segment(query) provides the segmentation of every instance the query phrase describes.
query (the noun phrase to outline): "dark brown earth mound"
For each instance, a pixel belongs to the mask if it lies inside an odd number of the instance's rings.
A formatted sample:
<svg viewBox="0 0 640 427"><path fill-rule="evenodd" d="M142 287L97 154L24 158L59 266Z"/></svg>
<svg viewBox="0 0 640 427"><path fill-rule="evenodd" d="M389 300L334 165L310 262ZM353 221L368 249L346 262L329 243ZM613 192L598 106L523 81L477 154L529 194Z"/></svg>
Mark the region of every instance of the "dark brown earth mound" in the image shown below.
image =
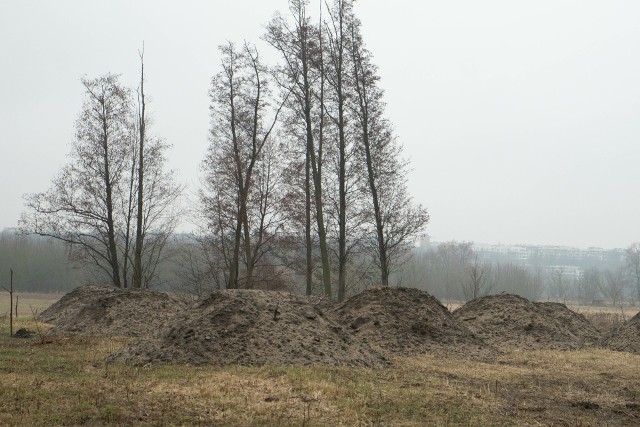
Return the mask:
<svg viewBox="0 0 640 427"><path fill-rule="evenodd" d="M584 344L592 344L598 342L601 337L599 330L583 315L568 308L565 304L553 302L536 302L535 305L544 313L548 316L558 321L563 327L568 329L570 333L582 340Z"/></svg>
<svg viewBox="0 0 640 427"><path fill-rule="evenodd" d="M624 323L616 327L607 334L606 334L601 343L602 346L613 350L630 352L633 353L640 354L640 312Z"/></svg>
<svg viewBox="0 0 640 427"><path fill-rule="evenodd" d="M66 294L59 300L40 313L37 319L43 322L54 324L66 321L73 318L85 307L92 304L100 298L114 293L118 290L112 287L88 285L84 285L77 288Z"/></svg>
<svg viewBox="0 0 640 427"><path fill-rule="evenodd" d="M352 335L327 317L305 297L281 292L253 290L226 290L216 292L207 299L195 304L179 316L174 323L155 338L141 340L111 356L110 360L122 361L133 364L164 363L206 364L223 365L233 364L250 365L281 364L315 364L369 367L383 367L389 365L385 358L370 348L354 339Z"/></svg>
<svg viewBox="0 0 640 427"><path fill-rule="evenodd" d="M518 349L528 350L549 349L558 349L562 350L577 349L593 344L598 340L599 332L581 315L570 311L564 304L550 303L534 303L517 295L505 294L477 298L454 311L453 316L464 323L474 332L488 343L503 350Z"/></svg>
<svg viewBox="0 0 640 427"><path fill-rule="evenodd" d="M67 294L56 303L43 312L38 319L55 325L48 333L52 335L77 335L89 337L128 336L147 336L158 330L165 322L169 321L185 308L185 303L164 293L145 290L125 290L107 287L89 286L82 286Z"/></svg>
<svg viewBox="0 0 640 427"><path fill-rule="evenodd" d="M352 297L329 312L340 323L350 328L358 339L387 354L404 356L428 353L446 355L452 355L476 358L491 358L497 354L496 350L483 343L468 329L453 318L448 310L437 299L425 292L410 288L400 288L381 287L370 289Z"/></svg>

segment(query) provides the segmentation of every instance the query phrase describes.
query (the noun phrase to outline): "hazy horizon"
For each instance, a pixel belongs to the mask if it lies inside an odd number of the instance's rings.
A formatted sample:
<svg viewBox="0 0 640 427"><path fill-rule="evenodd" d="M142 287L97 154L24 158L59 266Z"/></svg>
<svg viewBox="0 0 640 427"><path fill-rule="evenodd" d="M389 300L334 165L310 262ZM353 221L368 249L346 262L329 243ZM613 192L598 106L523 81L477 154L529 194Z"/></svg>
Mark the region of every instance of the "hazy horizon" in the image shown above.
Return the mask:
<svg viewBox="0 0 640 427"><path fill-rule="evenodd" d="M640 58L640 3L629 1L581 1L520 3L504 1L425 2L368 0L356 2L356 12L362 21L365 42L374 55L386 94L387 114L412 163L409 186L415 200L428 207L431 219L426 231L437 241L623 248L640 239L640 200L633 191L640 183ZM16 227L23 208L22 194L45 191L66 160L82 98L81 78L120 72L124 83L135 88L138 69L138 50L145 44L146 88L154 121L152 132L173 144L169 161L191 194L198 188L198 168L208 146L210 77L219 70L218 45L228 41L256 43L267 62L273 62L274 54L259 38L275 11L287 13L287 0L236 3L231 1L135 2L114 1L104 4L68 0L55 2L4 2L0 16L0 51L4 62L0 74L0 142L2 152L0 229Z"/></svg>

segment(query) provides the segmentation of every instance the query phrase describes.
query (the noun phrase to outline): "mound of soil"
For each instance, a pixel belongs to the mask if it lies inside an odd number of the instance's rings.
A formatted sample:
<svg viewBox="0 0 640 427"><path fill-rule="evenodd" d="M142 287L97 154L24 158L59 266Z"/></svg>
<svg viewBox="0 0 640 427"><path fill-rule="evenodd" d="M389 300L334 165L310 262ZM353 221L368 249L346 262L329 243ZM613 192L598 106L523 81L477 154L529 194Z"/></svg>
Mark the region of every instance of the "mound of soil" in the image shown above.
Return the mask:
<svg viewBox="0 0 640 427"><path fill-rule="evenodd" d="M164 293L145 290L124 290L120 289L94 286L82 286L67 294L56 303L43 312L38 318L43 321L54 325L47 333L51 335L77 335L91 337L130 336L146 336L154 333L166 322L172 319L185 308L185 303Z"/></svg>
<svg viewBox="0 0 640 427"><path fill-rule="evenodd" d="M552 302L536 302L535 305L544 313L551 318L559 322L561 326L569 330L570 333L582 340L583 344L592 344L598 342L601 337L600 331L583 315L568 308L565 304Z"/></svg>
<svg viewBox="0 0 640 427"><path fill-rule="evenodd" d="M449 311L434 297L425 292L411 288L378 287L370 289L352 297L332 310L330 314L336 318L339 323L349 327L358 339L385 354L405 356L429 353L446 356L453 355L484 359L494 357L498 352L485 344L471 331L452 317Z"/></svg>
<svg viewBox="0 0 640 427"><path fill-rule="evenodd" d="M38 320L46 323L57 324L73 318L85 307L94 303L100 298L114 293L118 290L112 287L89 285L85 285L77 288L66 294L59 300L40 313L38 316Z"/></svg>
<svg viewBox="0 0 640 427"><path fill-rule="evenodd" d="M166 363L203 364L226 365L230 364L251 365L280 364L321 364L380 368L388 365L387 360L381 355L354 339L352 335L330 319L306 297L280 292L256 290L226 290L215 292L207 299L195 304L183 312L174 322L155 338L143 339L112 355L109 360L121 361L132 364Z"/></svg>
<svg viewBox="0 0 640 427"><path fill-rule="evenodd" d="M535 303L516 295L506 294L482 297L471 301L454 311L453 316L465 324L469 328L488 343L503 350L518 349L530 350L549 349L556 349L565 350L582 348L598 341L600 333L583 316L568 309L564 304L552 303Z"/></svg>
<svg viewBox="0 0 640 427"><path fill-rule="evenodd" d="M601 344L602 346L613 350L631 352L631 353L640 354L640 312L624 323L616 327L612 330L602 339Z"/></svg>

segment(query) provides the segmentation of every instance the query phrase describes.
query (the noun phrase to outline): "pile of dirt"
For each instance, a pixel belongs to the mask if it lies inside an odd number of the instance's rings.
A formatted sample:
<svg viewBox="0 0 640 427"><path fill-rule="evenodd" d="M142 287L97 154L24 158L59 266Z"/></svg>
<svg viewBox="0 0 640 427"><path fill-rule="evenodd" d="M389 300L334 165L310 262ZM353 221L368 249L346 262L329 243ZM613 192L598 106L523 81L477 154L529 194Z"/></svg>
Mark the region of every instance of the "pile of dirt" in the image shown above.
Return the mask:
<svg viewBox="0 0 640 427"><path fill-rule="evenodd" d="M484 343L471 331L452 317L450 312L434 297L425 292L411 288L378 287L370 289L352 297L329 312L339 323L349 327L358 339L385 354L405 356L429 353L447 356L459 356L484 359L495 357L497 351Z"/></svg>
<svg viewBox="0 0 640 427"><path fill-rule="evenodd" d="M545 314L558 322L572 334L582 340L583 345L597 343L601 338L601 333L584 315L577 313L567 307L565 304L553 302L536 302L535 305Z"/></svg>
<svg viewBox="0 0 640 427"><path fill-rule="evenodd" d="M78 312L87 306L92 305L96 301L102 297L108 296L116 292L117 288L103 286L85 285L77 288L66 294L59 300L40 313L37 320L47 323L55 324L62 323L76 317Z"/></svg>
<svg viewBox="0 0 640 427"><path fill-rule="evenodd" d="M583 316L568 309L564 304L552 303L535 303L516 295L506 294L501 294L475 299L454 311L453 316L482 338L488 343L503 350L518 349L530 350L549 349L558 349L562 350L577 349L596 343L599 339L599 331Z"/></svg>
<svg viewBox="0 0 640 427"><path fill-rule="evenodd" d="M47 333L51 335L76 335L90 337L130 336L134 337L145 336L155 333L164 323L170 321L185 308L186 304L180 300L164 293L145 290L126 290L108 287L102 287L89 285L76 288L40 314L39 320L55 325Z"/></svg>
<svg viewBox="0 0 640 427"><path fill-rule="evenodd" d="M602 346L613 350L631 352L631 353L640 354L640 312L624 323L616 327L612 330L602 339L601 344Z"/></svg>
<svg viewBox="0 0 640 427"><path fill-rule="evenodd" d="M381 368L388 365L386 358L355 339L351 334L328 317L306 297L281 292L254 290L225 290L213 293L209 298L195 304L183 312L174 322L155 338L142 339L110 357L110 360L139 365L154 363L212 364L216 365L315 364Z"/></svg>

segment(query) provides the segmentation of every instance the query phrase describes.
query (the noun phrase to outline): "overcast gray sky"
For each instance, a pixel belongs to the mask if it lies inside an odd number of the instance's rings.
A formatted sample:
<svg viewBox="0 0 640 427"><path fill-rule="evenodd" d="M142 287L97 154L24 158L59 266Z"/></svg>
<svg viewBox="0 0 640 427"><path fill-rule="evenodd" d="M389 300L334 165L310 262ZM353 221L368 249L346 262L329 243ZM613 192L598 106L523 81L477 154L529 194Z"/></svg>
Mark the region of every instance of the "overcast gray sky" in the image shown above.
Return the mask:
<svg viewBox="0 0 640 427"><path fill-rule="evenodd" d="M520 243L610 247L624 247L640 237L640 1L471 1L360 0L355 8L363 23L364 38L379 65L390 118L413 166L409 184L415 199L429 208L432 219L427 231L437 240L465 240L489 243ZM287 11L287 0L132 1L0 0L0 228L15 226L23 209L22 194L46 190L65 160L82 97L81 76L94 77L109 72L123 74L123 81L135 88L138 68L138 49L145 43L146 87L155 121L154 131L172 144L171 163L192 192L198 187L198 168L208 143L208 90L211 76L219 69L217 46L227 40L255 42L268 57L268 49L258 39L275 10Z"/></svg>

